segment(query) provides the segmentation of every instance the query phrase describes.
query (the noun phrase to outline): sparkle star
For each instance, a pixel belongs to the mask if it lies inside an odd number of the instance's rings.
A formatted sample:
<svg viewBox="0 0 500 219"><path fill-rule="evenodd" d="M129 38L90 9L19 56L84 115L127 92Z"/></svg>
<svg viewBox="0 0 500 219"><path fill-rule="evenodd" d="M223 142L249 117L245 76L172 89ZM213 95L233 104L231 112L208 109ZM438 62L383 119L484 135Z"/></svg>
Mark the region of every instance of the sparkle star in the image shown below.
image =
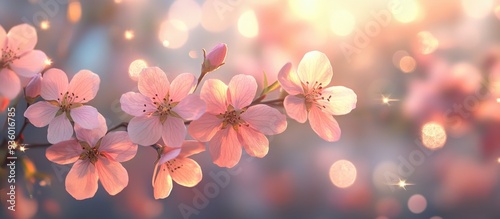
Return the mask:
<svg viewBox="0 0 500 219"><path fill-rule="evenodd" d="M407 183L406 180L399 179L399 180L400 181L395 184L396 185L405 190L406 190L406 186L413 185L415 184Z"/></svg>
<svg viewBox="0 0 500 219"><path fill-rule="evenodd" d="M390 102L395 102L400 100L398 99L391 99L390 96L386 96L382 95L382 103L386 105L390 105Z"/></svg>

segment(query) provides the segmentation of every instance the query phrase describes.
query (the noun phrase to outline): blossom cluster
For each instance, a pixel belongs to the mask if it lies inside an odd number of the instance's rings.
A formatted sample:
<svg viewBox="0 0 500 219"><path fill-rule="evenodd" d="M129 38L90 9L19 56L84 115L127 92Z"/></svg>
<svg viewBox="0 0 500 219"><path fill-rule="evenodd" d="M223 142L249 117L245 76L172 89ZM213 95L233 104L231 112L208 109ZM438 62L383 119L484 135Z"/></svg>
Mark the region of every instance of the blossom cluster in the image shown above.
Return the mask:
<svg viewBox="0 0 500 219"><path fill-rule="evenodd" d="M65 180L66 190L77 200L93 197L98 187L98 180L110 195L115 195L126 187L129 180L127 171L120 163L133 159L138 149L138 145L154 147L157 151L158 156L152 178L155 199L167 198L172 190L172 180L183 186L193 187L202 180L201 166L189 156L208 150L213 161L217 166L231 168L238 164L244 149L248 155L261 158L269 153L269 141L267 136L283 133L287 127L287 116L300 123L308 121L312 129L323 139L331 142L339 140L341 133L339 125L333 116L347 114L356 107L357 97L351 89L341 86L329 86L333 73L332 67L326 55L318 51L307 52L295 70L290 63L285 64L278 74L278 81L268 86L267 81L258 96L259 85L253 76L241 74L235 75L227 84L217 79L202 80L205 75L218 69L224 64L228 47L221 43L205 54L199 78L189 73L180 74L172 80L159 67L145 67L138 76L138 92L127 92L120 97L121 109L133 117L128 123L125 131L108 130L104 117L89 102L97 96L100 83L99 75L88 70L82 70L76 73L70 81L63 70L53 68L43 71L46 57L42 52L33 49L36 42L36 32L33 27L25 24L12 28L7 35L0 26L0 42L6 41L0 62L0 98L13 99L19 94L22 86L19 77L25 77L31 80L25 87L25 97L30 104L24 115L34 127L48 126L47 140L52 144L46 151L46 158L57 164L69 164L74 163ZM264 100L267 94L280 88L283 97L273 102L282 104L285 112L276 105ZM199 93L195 92L200 85Z"/></svg>

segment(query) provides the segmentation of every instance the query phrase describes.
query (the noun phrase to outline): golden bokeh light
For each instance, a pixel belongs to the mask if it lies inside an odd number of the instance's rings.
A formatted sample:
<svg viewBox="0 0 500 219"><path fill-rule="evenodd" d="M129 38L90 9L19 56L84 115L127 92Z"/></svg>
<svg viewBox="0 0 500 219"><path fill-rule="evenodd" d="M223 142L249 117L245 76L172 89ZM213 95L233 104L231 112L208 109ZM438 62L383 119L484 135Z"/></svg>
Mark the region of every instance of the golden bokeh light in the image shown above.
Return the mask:
<svg viewBox="0 0 500 219"><path fill-rule="evenodd" d="M491 13L491 9L493 8L494 1L492 0L462 0L461 3L465 14L470 17L473 18L479 19L484 18Z"/></svg>
<svg viewBox="0 0 500 219"><path fill-rule="evenodd" d="M345 10L340 10L333 13L330 19L330 26L332 30L336 35L341 36L346 36L350 34L354 30L355 26L356 23L355 18L349 11Z"/></svg>
<svg viewBox="0 0 500 219"><path fill-rule="evenodd" d="M42 30L46 30L50 28L50 22L47 20L42 21L40 23L40 27Z"/></svg>
<svg viewBox="0 0 500 219"><path fill-rule="evenodd" d="M82 11L81 10L81 5L79 1L73 1L69 3L68 7L67 16L69 21L73 23L74 23L78 22L81 18Z"/></svg>
<svg viewBox="0 0 500 219"><path fill-rule="evenodd" d="M257 36L259 32L259 27L256 15L255 15L254 11L250 10L251 11L247 11L242 14L241 15L238 20L238 29L241 35L248 38L252 38Z"/></svg>
<svg viewBox="0 0 500 219"><path fill-rule="evenodd" d="M126 30L124 33L124 38L127 40L132 40L135 36L135 34L133 30Z"/></svg>
<svg viewBox="0 0 500 219"><path fill-rule="evenodd" d="M167 48L176 49L181 47L186 43L189 36L189 34L188 30L186 26L182 21L176 20L169 20L165 21L161 24L159 32L158 37L163 46Z"/></svg>
<svg viewBox="0 0 500 219"><path fill-rule="evenodd" d="M420 52L423 54L430 54L432 53L438 48L439 42L430 32L426 31L421 31L423 32L419 32L417 36L418 36L419 42Z"/></svg>
<svg viewBox="0 0 500 219"><path fill-rule="evenodd" d="M138 77L143 68L144 68L148 67L146 62L145 61L141 59L137 59L137 60L132 61L129 67L129 75L132 80L137 81L138 79Z"/></svg>
<svg viewBox="0 0 500 219"><path fill-rule="evenodd" d="M202 11L200 6L196 1L192 0L175 0L177 1L173 2L169 9L168 14L168 18L171 20L177 20L181 21L185 24L188 29L192 29L199 25L199 24L201 20L201 15Z"/></svg>
<svg viewBox="0 0 500 219"><path fill-rule="evenodd" d="M190 58L193 58L194 59L198 57L198 53L194 50L191 50L188 54Z"/></svg>
<svg viewBox="0 0 500 219"><path fill-rule="evenodd" d="M330 174L330 179L334 185L340 188L346 188L350 186L355 182L357 173L356 167L350 161L344 160L338 160L330 167L329 176Z"/></svg>
<svg viewBox="0 0 500 219"><path fill-rule="evenodd" d="M497 18L500 19L500 5L498 5L495 7L495 11L494 11Z"/></svg>
<svg viewBox="0 0 500 219"><path fill-rule="evenodd" d="M391 12L394 18L398 21L402 23L409 23L415 20L418 16L421 11L419 3L415 0L400 0L402 1L398 1L398 6L396 7L391 8Z"/></svg>
<svg viewBox="0 0 500 219"><path fill-rule="evenodd" d="M291 10L297 17L304 19L309 19L307 20L315 19L318 15L318 10L322 8L321 5L322 1L318 0L289 0L288 3Z"/></svg>
<svg viewBox="0 0 500 219"><path fill-rule="evenodd" d="M427 201L425 197L419 194L415 194L410 197L408 201L408 207L411 212L415 214L419 214L423 212L427 207Z"/></svg>
<svg viewBox="0 0 500 219"><path fill-rule="evenodd" d="M443 147L446 142L447 138L447 135L443 126L437 123L433 122L430 122L425 124L422 128L421 132L421 136L423 145L429 149L434 150L438 149Z"/></svg>
<svg viewBox="0 0 500 219"><path fill-rule="evenodd" d="M414 71L416 67L416 61L413 57L409 56L405 56L403 57L402 57L399 63L399 66L402 72L403 71L405 73L409 73Z"/></svg>

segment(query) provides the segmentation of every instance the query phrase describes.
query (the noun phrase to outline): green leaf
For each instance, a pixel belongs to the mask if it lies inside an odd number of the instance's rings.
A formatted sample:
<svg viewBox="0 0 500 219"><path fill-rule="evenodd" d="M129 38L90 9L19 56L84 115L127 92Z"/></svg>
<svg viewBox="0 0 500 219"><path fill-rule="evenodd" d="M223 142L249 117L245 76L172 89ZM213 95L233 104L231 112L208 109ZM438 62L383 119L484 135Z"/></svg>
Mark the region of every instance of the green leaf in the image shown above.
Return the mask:
<svg viewBox="0 0 500 219"><path fill-rule="evenodd" d="M280 86L279 81L275 81L274 83L267 87L263 90L262 94L265 95L279 88Z"/></svg>

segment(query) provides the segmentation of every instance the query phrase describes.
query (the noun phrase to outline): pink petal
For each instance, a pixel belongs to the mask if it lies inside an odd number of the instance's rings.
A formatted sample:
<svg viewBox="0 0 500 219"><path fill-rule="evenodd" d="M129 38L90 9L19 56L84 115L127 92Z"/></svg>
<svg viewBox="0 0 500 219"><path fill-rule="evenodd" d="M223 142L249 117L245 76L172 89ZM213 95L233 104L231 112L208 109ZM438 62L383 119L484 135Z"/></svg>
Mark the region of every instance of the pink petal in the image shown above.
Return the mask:
<svg viewBox="0 0 500 219"><path fill-rule="evenodd" d="M278 80L285 91L291 95L296 95L304 92L301 83L300 79L299 79L297 74L292 68L292 64L290 63L286 63L279 72L278 75Z"/></svg>
<svg viewBox="0 0 500 219"><path fill-rule="evenodd" d="M45 62L47 59L47 57L44 52L38 50L34 50L28 52L20 57L20 59L15 60L9 65L13 71L14 71L19 75L25 77L32 77L36 74L41 72L45 67Z"/></svg>
<svg viewBox="0 0 500 219"><path fill-rule="evenodd" d="M69 140L73 134L73 128L70 122L65 113L55 117L49 124L48 130L48 134L47 138L50 143L55 144L62 141Z"/></svg>
<svg viewBox="0 0 500 219"><path fill-rule="evenodd" d="M75 139L71 139L71 140L60 142L49 147L47 149L45 154L48 160L55 163L63 165L72 163L76 162L79 158L80 154L84 151L83 150L79 142Z"/></svg>
<svg viewBox="0 0 500 219"><path fill-rule="evenodd" d="M173 186L172 183L172 179L169 173L169 171L165 163L164 165L161 165L156 176L153 180L154 184L153 183L154 191L154 198L157 199L163 199L169 196L171 192ZM158 168L155 168L154 175L156 174L156 169Z"/></svg>
<svg viewBox="0 0 500 219"><path fill-rule="evenodd" d="M160 68L156 67L149 67L143 69L139 75L138 84L138 88L141 93L150 98L162 99L165 98L169 91L170 83L166 75Z"/></svg>
<svg viewBox="0 0 500 219"><path fill-rule="evenodd" d="M127 92L121 96L120 101L121 107L123 111L131 115L136 116L140 116L156 111L156 108L151 99L147 97L140 93L131 92Z"/></svg>
<svg viewBox="0 0 500 219"><path fill-rule="evenodd" d="M266 156L269 150L269 142L266 136L262 133L253 129L254 128L244 126L240 126L238 130L239 134L238 136L246 151L249 155L260 158Z"/></svg>
<svg viewBox="0 0 500 219"><path fill-rule="evenodd" d="M186 97L180 102L172 109L175 112L184 119L187 120L195 120L199 118L204 114L206 109L206 105L204 101L197 95L193 94L191 94Z"/></svg>
<svg viewBox="0 0 500 219"><path fill-rule="evenodd" d="M46 100L58 100L58 98L62 101L63 94L64 95L67 91L68 83L68 79L66 75L62 70L54 68L47 70L43 75L41 94L42 98Z"/></svg>
<svg viewBox="0 0 500 219"><path fill-rule="evenodd" d="M104 157L100 157L95 164L96 169L101 183L105 190L111 195L115 195L124 189L128 184L129 179L128 174L125 168L118 162Z"/></svg>
<svg viewBox="0 0 500 219"><path fill-rule="evenodd" d="M193 160L189 158L180 158L171 160L170 169L170 174L173 180L177 183L183 186L188 187L192 187L196 185L201 181L202 177L202 173L201 168L198 163Z"/></svg>
<svg viewBox="0 0 500 219"><path fill-rule="evenodd" d="M87 129L93 129L99 127L100 123L99 125L98 113L97 109L91 106L87 105L82 105L84 106L77 107L70 110L70 113L71 117L75 123L76 124L80 125L82 128Z"/></svg>
<svg viewBox="0 0 500 219"><path fill-rule="evenodd" d="M326 106L325 111L333 115L344 115L352 111L356 106L357 100L357 96L354 91L348 88L341 86L333 86L325 89L324 88L323 95L324 98L330 97L329 100L320 100L319 103L324 106Z"/></svg>
<svg viewBox="0 0 500 219"><path fill-rule="evenodd" d="M188 73L183 73L179 75L172 81L172 82L170 86L169 98L173 101L170 102L179 102L189 94L191 94L194 90L196 86L197 82L197 81L196 77L192 74Z"/></svg>
<svg viewBox="0 0 500 219"><path fill-rule="evenodd" d="M225 60L227 52L227 45L223 43L221 43L217 45L206 55L206 60L208 60L210 65L212 68L216 68L223 64Z"/></svg>
<svg viewBox="0 0 500 219"><path fill-rule="evenodd" d="M26 52L33 50L37 42L37 35L36 30L33 26L26 24L22 24L15 26L10 29L7 35L8 39L8 48L14 50L17 55L20 55Z"/></svg>
<svg viewBox="0 0 500 219"><path fill-rule="evenodd" d="M181 151L181 147L174 147L164 146L160 159L158 161L158 165L161 165L165 163L166 162L178 157Z"/></svg>
<svg viewBox="0 0 500 219"><path fill-rule="evenodd" d="M26 96L33 99L39 96L40 96L41 91L42 77L41 73L38 73L33 77L27 85L25 91Z"/></svg>
<svg viewBox="0 0 500 219"><path fill-rule="evenodd" d="M104 152L111 157L116 161L120 162L124 162L130 160L136 155L138 146L132 142L129 138L128 133L124 131L116 131L108 134L103 137L100 146L99 151Z"/></svg>
<svg viewBox="0 0 500 219"><path fill-rule="evenodd" d="M241 118L249 124L253 128L267 135L273 135L281 133L286 129L287 125L286 116L280 112L276 109L266 105L262 104L258 104L250 107L243 113L241 114Z"/></svg>
<svg viewBox="0 0 500 219"><path fill-rule="evenodd" d="M284 107L289 117L295 120L300 123L305 123L307 120L307 109L305 104L305 100L304 98L291 95L289 95L285 98L284 103Z"/></svg>
<svg viewBox="0 0 500 219"><path fill-rule="evenodd" d="M65 185L67 192L77 200L81 200L93 197L97 191L98 187L98 176L97 171L94 165L88 160L78 160L73 166L69 172L66 177Z"/></svg>
<svg viewBox="0 0 500 219"><path fill-rule="evenodd" d="M297 70L298 76L302 82L311 88L317 83L321 83L323 87L327 86L330 82L333 75L333 71L330 63L327 56L325 54L318 51L313 51L306 53L300 62Z"/></svg>
<svg viewBox="0 0 500 219"><path fill-rule="evenodd" d="M2 52L7 42L6 43L7 37L7 35L5 30L0 24L0 57L1 57L3 53Z"/></svg>
<svg viewBox="0 0 500 219"><path fill-rule="evenodd" d="M39 101L32 105L27 108L24 114L25 117L29 119L30 123L31 123L36 127L43 127L49 124L54 118L59 110L59 107L56 106L45 101Z"/></svg>
<svg viewBox="0 0 500 219"><path fill-rule="evenodd" d="M179 157L188 157L192 155L200 153L204 151L205 151L205 144L197 141L191 140L186 140L188 141L184 141L183 145L182 145Z"/></svg>
<svg viewBox="0 0 500 219"><path fill-rule="evenodd" d="M107 127L105 119L101 114L98 114L98 122L99 124L97 128L91 129L86 129L77 124L76 123L74 129L76 134L76 138L80 141L82 141L87 142L90 146L94 147L101 138L104 137L107 131Z"/></svg>
<svg viewBox="0 0 500 219"><path fill-rule="evenodd" d="M154 144L161 138L162 132L162 125L158 116L141 116L139 117L135 117L131 119L128 126L128 130L129 136L132 141L133 142L144 146L148 146Z"/></svg>
<svg viewBox="0 0 500 219"><path fill-rule="evenodd" d="M256 94L257 88L257 84L255 79L253 76L240 74L233 77L229 83L228 88L228 94L227 92L229 102L237 109L241 109L245 107L250 105L254 98Z"/></svg>
<svg viewBox="0 0 500 219"><path fill-rule="evenodd" d="M209 143L209 151L211 156L214 163L221 167L225 167L230 168L234 167L239 161L242 153L241 144L238 139L236 131L232 128L227 128L218 132L212 139Z"/></svg>
<svg viewBox="0 0 500 219"><path fill-rule="evenodd" d="M186 127L183 120L175 117L169 116L165 121L163 125L162 136L162 138L165 144L171 147L180 147L182 144L186 136L187 132Z"/></svg>
<svg viewBox="0 0 500 219"><path fill-rule="evenodd" d="M228 104L227 101L227 85L221 81L217 79L208 79L204 84L201 90L200 94L201 98L205 101L207 106L206 111L215 114L224 113L227 109Z"/></svg>
<svg viewBox="0 0 500 219"><path fill-rule="evenodd" d="M333 116L328 114L324 112L320 109L316 107L312 107L309 112L309 122L313 130L322 138L327 141L332 142L339 140L341 135L341 131L339 126L337 122L333 117Z"/></svg>
<svg viewBox="0 0 500 219"><path fill-rule="evenodd" d="M206 113L197 120L192 121L188 129L190 135L194 138L200 141L205 142L210 141L215 134L219 131L223 120L211 114L207 113Z"/></svg>
<svg viewBox="0 0 500 219"><path fill-rule="evenodd" d="M3 96L9 99L13 99L17 97L21 90L21 83L19 77L12 71L6 68L2 68L1 70L0 68L0 96Z"/></svg>
<svg viewBox="0 0 500 219"><path fill-rule="evenodd" d="M78 103L85 103L93 99L96 95L98 91L100 83L100 79L98 75L88 70L82 70L76 73L69 84L68 89L69 95L75 98L74 101Z"/></svg>

